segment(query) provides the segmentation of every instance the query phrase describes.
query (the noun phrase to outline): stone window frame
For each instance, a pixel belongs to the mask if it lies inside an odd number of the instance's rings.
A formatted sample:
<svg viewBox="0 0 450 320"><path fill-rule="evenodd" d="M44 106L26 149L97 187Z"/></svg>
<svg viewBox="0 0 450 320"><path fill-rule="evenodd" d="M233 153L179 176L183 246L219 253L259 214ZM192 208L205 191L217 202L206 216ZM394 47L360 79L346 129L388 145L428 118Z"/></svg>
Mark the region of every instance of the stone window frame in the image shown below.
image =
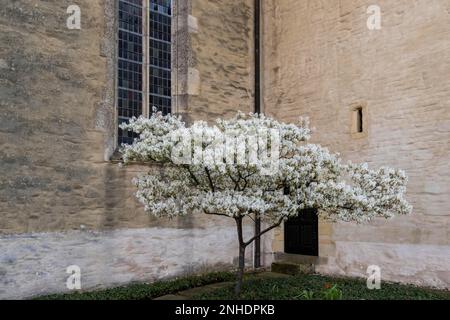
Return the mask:
<svg viewBox="0 0 450 320"><path fill-rule="evenodd" d="M104 32L101 42L100 55L106 59L106 63L107 75L101 101L96 108L96 114L95 127L105 133L104 146L104 155L105 161L115 160L119 157L118 130L119 121L118 112L118 92L117 88L118 70L118 0L104 0ZM197 19L191 15L192 9L192 0L172 0L172 85L172 113L183 115L187 113L190 92L188 84L188 80L192 71L192 67L195 63L191 47L190 35L197 32ZM143 111L144 115L148 116L145 105L148 101L148 96L143 102ZM147 77L147 70L143 78ZM144 34L148 34L146 29Z"/></svg>
<svg viewBox="0 0 450 320"><path fill-rule="evenodd" d="M352 139L362 139L368 137L369 127L369 117L368 106L367 102L355 102L350 105L350 131ZM362 113L362 132L359 132L358 127L358 113L360 109Z"/></svg>

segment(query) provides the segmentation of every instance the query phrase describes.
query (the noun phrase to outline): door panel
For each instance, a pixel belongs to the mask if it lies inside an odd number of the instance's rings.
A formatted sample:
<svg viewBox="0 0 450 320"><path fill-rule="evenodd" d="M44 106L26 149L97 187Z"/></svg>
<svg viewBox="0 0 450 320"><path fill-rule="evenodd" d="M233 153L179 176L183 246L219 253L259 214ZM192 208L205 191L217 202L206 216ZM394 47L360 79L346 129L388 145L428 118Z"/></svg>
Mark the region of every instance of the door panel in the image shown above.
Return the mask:
<svg viewBox="0 0 450 320"><path fill-rule="evenodd" d="M314 256L318 256L318 221L317 210L303 210L298 217L295 217L289 220L285 223L285 253Z"/></svg>

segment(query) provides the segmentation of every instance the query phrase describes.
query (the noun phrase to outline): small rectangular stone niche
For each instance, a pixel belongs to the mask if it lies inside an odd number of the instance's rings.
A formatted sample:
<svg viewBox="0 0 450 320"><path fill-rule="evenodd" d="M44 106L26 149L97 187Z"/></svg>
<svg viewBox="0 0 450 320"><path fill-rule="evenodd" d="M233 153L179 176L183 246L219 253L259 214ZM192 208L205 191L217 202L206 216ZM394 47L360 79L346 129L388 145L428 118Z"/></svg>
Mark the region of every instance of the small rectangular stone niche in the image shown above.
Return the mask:
<svg viewBox="0 0 450 320"><path fill-rule="evenodd" d="M367 136L368 130L368 118L367 105L363 104L355 104L350 107L351 117L351 133L352 137L357 138L361 138Z"/></svg>
<svg viewBox="0 0 450 320"><path fill-rule="evenodd" d="M364 108L360 107L355 110L356 114L356 120L355 118L356 124L356 133L362 133L364 132L363 117L363 109Z"/></svg>

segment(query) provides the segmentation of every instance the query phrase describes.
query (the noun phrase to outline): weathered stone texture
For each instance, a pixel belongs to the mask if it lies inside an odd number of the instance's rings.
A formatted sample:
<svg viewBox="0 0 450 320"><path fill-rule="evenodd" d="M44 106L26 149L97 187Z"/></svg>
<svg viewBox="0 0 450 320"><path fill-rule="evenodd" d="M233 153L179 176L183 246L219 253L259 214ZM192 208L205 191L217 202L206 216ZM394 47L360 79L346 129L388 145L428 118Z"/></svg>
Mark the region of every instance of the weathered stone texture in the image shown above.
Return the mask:
<svg viewBox="0 0 450 320"><path fill-rule="evenodd" d="M337 256L328 258L328 263L320 265L315 268L317 272L337 274L345 276L368 278L367 270L369 266L375 265L381 267L381 275L382 281L401 282L409 283L420 286L425 286L445 289L450 287L450 272L448 267L450 264L450 246L446 246L413 244L397 244L366 242L351 241L336 241L336 248Z"/></svg>
<svg viewBox="0 0 450 320"><path fill-rule="evenodd" d="M450 228L450 108L450 2L443 0L419 1L377 1L382 10L382 30L370 31L365 24L369 16L365 11L374 2L365 0L324 1L264 0L264 62L265 66L264 99L266 113L288 121L293 121L299 116L309 116L315 131L312 140L342 154L344 159L366 162L372 167L384 165L405 169L410 177L407 197L414 206L414 214L408 217L399 217L391 221L377 221L367 226L335 225L327 238L325 252L321 241L321 252L335 259L324 268L329 272L359 273L355 262L379 264L390 278L410 282L443 286L450 286L443 278L450 270L448 255ZM361 106L365 108L366 135L352 135L351 108ZM352 243L357 241L359 250L352 255ZM409 274L401 275L401 270L410 270Z"/></svg>
<svg viewBox="0 0 450 320"><path fill-rule="evenodd" d="M7 67L0 72L1 118L6 125L0 129L1 153L0 211L2 216L0 220L0 233L7 233L75 229L82 225L95 228L115 224L110 214L119 216L131 194L128 180L131 176L114 165L105 164L105 138L111 133L96 122L98 109L103 101L106 84L112 84L107 78L107 61L100 54L105 27L105 1L78 1L82 13L81 30L68 30L66 26L66 10L72 1L27 1L8 1L0 7L0 58L6 62ZM130 216L137 216L135 204L128 207ZM109 117L114 120L114 112Z"/></svg>
<svg viewBox="0 0 450 320"><path fill-rule="evenodd" d="M19 0L6 2L0 8L0 117L3 124L0 129L0 215L0 233L40 232L78 229L83 226L89 229L105 229L167 225L171 223L148 217L134 198L130 180L144 169L135 167L124 169L105 161L115 148L116 120L114 90L115 47L114 0L77 1L81 9L81 30L68 30L66 26L67 8L73 1L41 1ZM228 115L239 109L250 111L252 103L251 48L251 25L252 21L251 0L235 0L231 2L195 0L177 3L177 13L174 23L174 34L177 42L175 55L180 65L180 80L185 72L191 83L187 83L188 118L213 120L220 115ZM187 227L200 223L202 219L184 219L176 226ZM190 26L191 36L180 31L180 40L176 28L183 29L183 20ZM192 30L195 19L198 26Z"/></svg>
<svg viewBox="0 0 450 320"><path fill-rule="evenodd" d="M101 232L90 232L74 231L63 233L26 234L22 235L0 236L0 299L23 298L38 295L69 291L66 284L69 275L65 272L69 266L78 266L81 270L81 282L82 290L90 290L118 286L134 282L150 282L161 279L216 270L229 270L235 266L235 257L238 250L235 227L212 226L206 229L197 228L181 230L170 228L129 229ZM249 238L253 228L246 228L245 235ZM251 262L252 252L250 248L247 253L248 262Z"/></svg>
<svg viewBox="0 0 450 320"><path fill-rule="evenodd" d="M228 236L228 229L214 237L208 231L218 220L197 216L169 221L152 218L145 214L133 196L132 177L146 169L141 167L120 168L106 160L115 149L116 117L114 103L114 75L115 57L114 0L78 0L82 15L82 30L67 30L65 9L74 2L67 0L8 0L0 6L0 205L0 282L12 287L19 281L29 282L17 292L17 297L52 290L60 291L72 246L88 270L87 283L90 288L102 282L106 285L163 276L158 267L165 264L152 253L166 243L164 235L172 238L163 257L174 264L170 276L183 271L182 264L187 256L179 251L186 243L198 243L199 257L194 264L229 262L234 253L222 251L228 246L215 241ZM302 115L309 116L316 131L313 140L341 153L345 159L369 162L370 166L388 165L405 169L410 176L408 197L415 207L414 215L388 221L376 221L366 226L321 224L320 251L329 263L319 266L324 272L362 275L365 265L379 263L387 279L448 287L450 221L450 108L450 4L447 0L379 1L382 11L382 31L369 31L366 27L368 0L319 1L263 0L263 44L264 108L267 113L289 122ZM229 116L238 110L253 111L253 0L181 0L175 2L174 32L176 53L174 57L174 109L188 118L213 120L218 116ZM355 106L364 106L367 132L362 135L352 134L351 111ZM274 231L277 239L272 245L270 235L264 238L264 261L267 266L272 260L271 248L282 250L282 232ZM33 268L32 262L45 263L58 260L53 269ZM95 254L119 247L112 256L96 260ZM112 230L93 235L78 231L66 234L61 230ZM128 249L132 252L125 263L135 267L122 269L121 262ZM105 268L111 265L112 279L104 279L101 265ZM48 273L32 280L30 271ZM27 257L27 248L35 252L31 261ZM178 252L174 261L167 254L171 251ZM137 243L143 237L152 245ZM218 244L212 251L208 244ZM4 252L14 253L10 259ZM122 229L145 228L135 231ZM50 280L51 273L59 275Z"/></svg>
<svg viewBox="0 0 450 320"><path fill-rule="evenodd" d="M198 71L198 83L194 74L192 86L198 86L197 94L192 94L189 98L189 113L192 117L211 120L220 117L228 117L234 115L236 111L250 112L254 110L253 41L253 0L233 0L229 1L211 0L192 0L192 15L197 19L198 31L191 34L192 58L191 67Z"/></svg>
<svg viewBox="0 0 450 320"><path fill-rule="evenodd" d="M64 0L39 1L33 0L2 1L0 15L0 145L0 298L23 297L34 294L65 291L65 268L71 264L79 264L85 271L85 289L101 284L108 286L133 281L152 280L182 273L208 265L231 265L237 252L234 245L235 226L219 218L211 218L199 215L171 220L153 218L144 213L142 206L135 200L131 179L149 168L135 166L120 168L118 164L107 161L116 148L115 72L116 60L115 0L82 0L75 2L81 9L81 30L68 30L66 26L67 8L74 1ZM174 111L183 113L188 119L212 119L239 110L250 111L252 103L251 34L251 0L215 1L197 0L193 1L175 1L174 32L174 84L175 89ZM178 107L178 102L189 103L182 109Z"/></svg>

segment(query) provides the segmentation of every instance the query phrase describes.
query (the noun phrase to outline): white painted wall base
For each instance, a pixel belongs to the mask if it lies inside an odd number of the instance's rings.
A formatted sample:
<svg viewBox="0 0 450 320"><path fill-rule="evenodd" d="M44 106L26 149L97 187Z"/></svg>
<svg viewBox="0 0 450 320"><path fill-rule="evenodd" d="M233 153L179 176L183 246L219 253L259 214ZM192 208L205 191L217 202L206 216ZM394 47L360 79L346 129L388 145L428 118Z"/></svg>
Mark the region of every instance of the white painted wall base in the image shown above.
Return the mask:
<svg viewBox="0 0 450 320"><path fill-rule="evenodd" d="M320 265L316 267L316 271L326 274L334 274L346 276L360 277L367 278L368 274L366 272L369 265L378 265L381 269L382 281L398 282L436 288L446 289L450 289L450 246L440 245L400 244L360 242L340 241L336 241L336 252L334 257L328 257L328 263L324 265Z"/></svg>
<svg viewBox="0 0 450 320"><path fill-rule="evenodd" d="M0 236L0 299L18 299L52 293L67 292L66 281L69 276L66 272L67 266L76 265L81 268L82 275L81 279L82 289L95 289L116 286L138 281L152 281L192 273L232 267L238 252L236 231L234 227L215 227L204 229L177 229L161 228L118 230L105 232L87 232L77 231L62 233L48 233L4 236ZM247 251L250 266L251 265L252 247ZM247 228L245 232L247 237L251 235L253 229Z"/></svg>

